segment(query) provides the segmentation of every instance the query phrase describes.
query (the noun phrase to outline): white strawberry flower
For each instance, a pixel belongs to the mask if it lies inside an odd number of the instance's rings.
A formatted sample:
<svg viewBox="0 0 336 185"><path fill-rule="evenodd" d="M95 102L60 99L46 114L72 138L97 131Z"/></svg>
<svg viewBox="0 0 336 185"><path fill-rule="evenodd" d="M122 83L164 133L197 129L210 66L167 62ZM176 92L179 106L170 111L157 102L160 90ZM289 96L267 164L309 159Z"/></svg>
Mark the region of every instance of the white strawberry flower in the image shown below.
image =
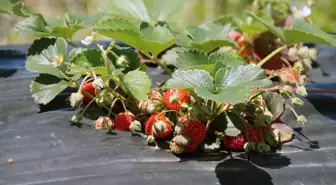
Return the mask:
<svg viewBox="0 0 336 185"><path fill-rule="evenodd" d="M291 3L290 4L291 10L293 13L295 18L303 18L308 17L311 13L312 12L310 8L306 5L301 3L293 2Z"/></svg>
<svg viewBox="0 0 336 185"><path fill-rule="evenodd" d="M96 32L92 32L90 36L86 36L84 40L81 40L81 43L87 46L91 44L91 43L95 41L96 37Z"/></svg>

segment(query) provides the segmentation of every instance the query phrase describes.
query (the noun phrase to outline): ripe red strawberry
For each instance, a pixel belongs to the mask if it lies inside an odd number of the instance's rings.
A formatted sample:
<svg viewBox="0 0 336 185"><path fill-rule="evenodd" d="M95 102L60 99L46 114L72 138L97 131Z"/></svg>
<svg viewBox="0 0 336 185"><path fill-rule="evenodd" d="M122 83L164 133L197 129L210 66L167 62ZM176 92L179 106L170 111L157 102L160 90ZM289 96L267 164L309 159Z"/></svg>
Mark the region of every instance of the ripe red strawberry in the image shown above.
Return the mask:
<svg viewBox="0 0 336 185"><path fill-rule="evenodd" d="M253 142L259 143L263 141L263 139L262 135L263 129L257 128L247 128L248 136L248 141Z"/></svg>
<svg viewBox="0 0 336 185"><path fill-rule="evenodd" d="M246 142L246 141L243 135L241 134L237 135L239 136L225 136L222 141L222 142L226 149L233 150L233 151L237 151L244 150L244 145Z"/></svg>
<svg viewBox="0 0 336 185"><path fill-rule="evenodd" d="M167 119L164 115L160 115L157 114L153 115L146 121L145 126L145 134L148 135L153 135L155 139L156 138L165 138L169 136L172 132L172 128L170 124L168 123Z"/></svg>
<svg viewBox="0 0 336 185"><path fill-rule="evenodd" d="M240 33L235 31L231 31L228 35L229 38L237 42L240 47L243 48L241 47L246 47L245 40L245 36ZM245 57L250 56L251 54L251 53L248 48L246 48L242 50L239 54L240 56Z"/></svg>
<svg viewBox="0 0 336 185"><path fill-rule="evenodd" d="M115 130L130 131L130 129L129 127L134 120L134 115L130 112L122 112L124 113L120 113L115 117L113 123L114 121L114 128Z"/></svg>
<svg viewBox="0 0 336 185"><path fill-rule="evenodd" d="M229 31L228 37L233 40L235 41L239 39L242 35L241 33L235 31L231 31L230 33Z"/></svg>
<svg viewBox="0 0 336 185"><path fill-rule="evenodd" d="M194 141L192 141L186 148L184 152L185 153L189 154L187 153L193 153L197 151L199 145L200 144Z"/></svg>
<svg viewBox="0 0 336 185"><path fill-rule="evenodd" d="M189 95L188 91L180 89L168 89L163 95L163 101L164 103L169 109L179 111L181 110L181 104L190 102L189 101Z"/></svg>
<svg viewBox="0 0 336 185"><path fill-rule="evenodd" d="M244 36L242 36L238 38L237 41L238 45L242 48L242 47L246 47L239 53L240 56L245 57L250 56L251 54L251 53L247 47L245 43L245 39Z"/></svg>
<svg viewBox="0 0 336 185"><path fill-rule="evenodd" d="M84 91L92 95L92 96L96 96L95 88L94 87L92 82L88 82L90 83L85 83L82 88L82 91ZM83 104L87 104L91 102L92 99L89 97L85 95L86 94L82 92L83 97L84 96L83 100Z"/></svg>
<svg viewBox="0 0 336 185"><path fill-rule="evenodd" d="M203 142L206 136L206 129L204 125L204 124L201 123L196 121L190 121L188 125L183 128L183 132L182 135L186 136L191 138L192 142L190 143L196 142L198 146L201 142Z"/></svg>

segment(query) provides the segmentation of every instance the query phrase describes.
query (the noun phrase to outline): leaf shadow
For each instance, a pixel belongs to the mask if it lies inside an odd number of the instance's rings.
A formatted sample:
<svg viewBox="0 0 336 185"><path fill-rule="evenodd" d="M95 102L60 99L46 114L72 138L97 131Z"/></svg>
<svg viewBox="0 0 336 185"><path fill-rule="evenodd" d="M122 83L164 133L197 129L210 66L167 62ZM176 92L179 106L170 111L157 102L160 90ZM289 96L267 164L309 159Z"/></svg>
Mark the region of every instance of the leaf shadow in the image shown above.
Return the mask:
<svg viewBox="0 0 336 185"><path fill-rule="evenodd" d="M19 70L15 69L0 69L0 77L7 78L12 76Z"/></svg>
<svg viewBox="0 0 336 185"><path fill-rule="evenodd" d="M319 142L315 140L310 140L304 133L303 135L302 129L303 131L302 127L298 127L293 129L297 134L294 134L294 137L300 141L303 142L307 143L309 145L309 149L304 149L300 147L295 147L303 150L307 150L310 151L308 150L320 149ZM306 141L307 139L307 142L303 141L304 140L300 138L303 137ZM294 147L293 145L292 147ZM299 137L300 136L302 137Z"/></svg>
<svg viewBox="0 0 336 185"><path fill-rule="evenodd" d="M248 162L244 160L238 159L230 159L222 162L217 165L215 169L216 176L219 180L220 185L234 185L232 184L239 185L253 184L268 185L273 185L272 178L267 172Z"/></svg>
<svg viewBox="0 0 336 185"><path fill-rule="evenodd" d="M250 162L260 167L268 168L273 169L278 169L283 168L290 165L291 163L291 159L279 153L272 152L270 153L265 154L255 153L251 153L249 158ZM238 157L239 157L246 160L248 159L248 155L245 153L243 153L238 155Z"/></svg>

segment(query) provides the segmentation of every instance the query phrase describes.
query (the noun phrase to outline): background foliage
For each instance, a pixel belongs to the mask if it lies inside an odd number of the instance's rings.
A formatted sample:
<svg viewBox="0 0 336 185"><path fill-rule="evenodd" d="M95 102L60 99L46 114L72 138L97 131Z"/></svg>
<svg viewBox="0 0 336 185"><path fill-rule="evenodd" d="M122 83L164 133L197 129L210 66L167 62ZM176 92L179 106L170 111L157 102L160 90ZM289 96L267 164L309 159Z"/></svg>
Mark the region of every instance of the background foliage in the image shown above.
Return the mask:
<svg viewBox="0 0 336 185"><path fill-rule="evenodd" d="M242 9L246 8L253 0L185 0L185 6L183 11L173 19L180 25L186 23L199 24L205 21L210 21L221 15L230 14L239 15ZM57 0L59 1L51 0L22 0L28 7L30 9L36 12L41 12L46 17L55 17L64 15L65 12L77 13L83 15L94 15L108 0ZM331 32L336 32L336 0L315 0L315 5L311 17L314 23L321 27L325 30ZM13 31L13 25L17 22L16 18L5 15L0 15L1 28L0 31L0 45L29 43L33 41L33 37L17 33ZM82 39L88 34L89 30L82 30L76 34L73 39L78 40Z"/></svg>

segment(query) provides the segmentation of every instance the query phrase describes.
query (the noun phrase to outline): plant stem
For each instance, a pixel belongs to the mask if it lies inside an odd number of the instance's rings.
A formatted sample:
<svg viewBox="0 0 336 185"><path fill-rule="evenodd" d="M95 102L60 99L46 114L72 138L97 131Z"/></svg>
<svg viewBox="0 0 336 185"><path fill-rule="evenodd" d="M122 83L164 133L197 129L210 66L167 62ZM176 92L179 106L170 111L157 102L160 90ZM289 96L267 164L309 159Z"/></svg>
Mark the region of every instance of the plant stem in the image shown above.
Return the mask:
<svg viewBox="0 0 336 185"><path fill-rule="evenodd" d="M266 63L272 58L286 48L288 47L285 45L283 46L278 48L271 53L258 63L257 65L260 66L264 65Z"/></svg>
<svg viewBox="0 0 336 185"><path fill-rule="evenodd" d="M110 53L117 59L120 57L113 51L111 50L108 52Z"/></svg>
<svg viewBox="0 0 336 185"><path fill-rule="evenodd" d="M294 108L290 106L285 106L290 109L291 109L291 110L297 119L298 116L299 117L297 113Z"/></svg>
<svg viewBox="0 0 336 185"><path fill-rule="evenodd" d="M118 100L121 100L117 98L112 102L112 103L109 109L108 116L109 118L112 112L112 110L115 104Z"/></svg>
<svg viewBox="0 0 336 185"><path fill-rule="evenodd" d="M172 71L171 70L167 68L167 66L162 63L158 60L156 56L152 56L146 53L143 54L145 55L153 61L158 65L166 72L171 76L172 75Z"/></svg>

